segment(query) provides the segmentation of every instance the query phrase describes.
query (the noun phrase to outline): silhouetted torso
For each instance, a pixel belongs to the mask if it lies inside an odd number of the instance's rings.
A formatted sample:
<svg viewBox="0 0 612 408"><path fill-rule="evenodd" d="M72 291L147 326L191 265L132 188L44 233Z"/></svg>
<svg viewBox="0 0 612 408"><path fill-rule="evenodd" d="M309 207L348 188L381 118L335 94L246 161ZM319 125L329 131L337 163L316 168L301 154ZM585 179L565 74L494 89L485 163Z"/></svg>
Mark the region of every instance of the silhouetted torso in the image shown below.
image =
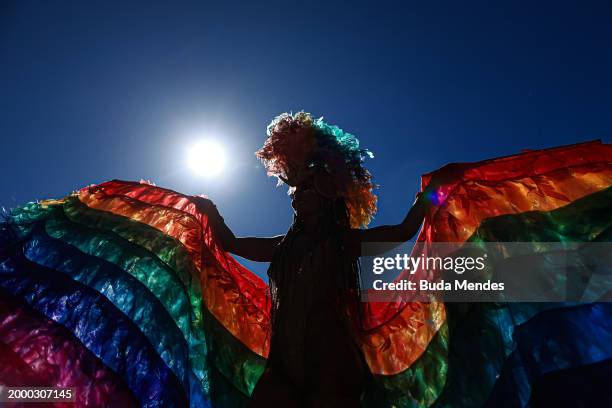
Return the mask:
<svg viewBox="0 0 612 408"><path fill-rule="evenodd" d="M346 283L355 277L342 276L349 274L338 237L331 233L316 240L298 232L292 232L294 236L288 236L288 240L279 247L283 254L277 254L269 270L269 275L273 296L273 322L270 352L266 372L255 389L252 406L272 401L297 406L331 406L339 404L358 406L363 382L363 359L355 343L343 298L339 294L347 292ZM283 400L277 400L280 394Z"/></svg>

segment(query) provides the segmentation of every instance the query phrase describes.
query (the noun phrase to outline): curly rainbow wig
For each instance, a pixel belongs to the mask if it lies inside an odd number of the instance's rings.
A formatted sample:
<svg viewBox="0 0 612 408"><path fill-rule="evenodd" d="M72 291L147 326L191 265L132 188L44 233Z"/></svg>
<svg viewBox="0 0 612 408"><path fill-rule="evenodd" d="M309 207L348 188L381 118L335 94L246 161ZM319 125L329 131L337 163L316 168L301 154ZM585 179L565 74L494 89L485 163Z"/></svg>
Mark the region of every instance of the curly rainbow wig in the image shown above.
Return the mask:
<svg viewBox="0 0 612 408"><path fill-rule="evenodd" d="M322 170L327 178L335 195L343 198L349 213L351 228L367 227L375 212L377 198L373 191L372 174L361 165L366 156L372 158L373 154L366 149L360 148L358 139L353 135L344 131L338 127L324 122L322 117L315 120L310 113L302 111L294 114L284 113L274 118L267 128L267 138L263 146L256 154L263 164L269 176L276 176L280 181L294 187L314 172Z"/></svg>

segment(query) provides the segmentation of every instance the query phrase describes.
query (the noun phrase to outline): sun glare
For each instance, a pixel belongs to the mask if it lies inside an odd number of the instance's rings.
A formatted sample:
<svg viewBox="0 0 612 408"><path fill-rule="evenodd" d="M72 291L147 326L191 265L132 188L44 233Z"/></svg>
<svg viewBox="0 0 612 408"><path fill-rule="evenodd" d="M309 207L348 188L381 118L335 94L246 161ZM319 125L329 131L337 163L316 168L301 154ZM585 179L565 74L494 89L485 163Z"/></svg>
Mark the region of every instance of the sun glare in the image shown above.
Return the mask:
<svg viewBox="0 0 612 408"><path fill-rule="evenodd" d="M225 152L221 145L214 141L210 140L202 141L192 146L189 151L188 158L188 162L189 166L194 173L200 176L209 177L217 175L224 169L225 163Z"/></svg>

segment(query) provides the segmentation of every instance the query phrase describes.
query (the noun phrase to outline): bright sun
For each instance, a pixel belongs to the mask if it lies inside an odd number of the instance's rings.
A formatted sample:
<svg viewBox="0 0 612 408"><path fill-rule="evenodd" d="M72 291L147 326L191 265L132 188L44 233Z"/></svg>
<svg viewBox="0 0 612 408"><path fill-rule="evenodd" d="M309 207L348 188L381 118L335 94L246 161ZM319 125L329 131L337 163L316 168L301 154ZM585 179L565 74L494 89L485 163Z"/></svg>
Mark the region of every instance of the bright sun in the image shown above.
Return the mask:
<svg viewBox="0 0 612 408"><path fill-rule="evenodd" d="M221 145L214 141L210 140L202 141L192 146L188 154L188 163L193 172L197 174L197 175L209 177L217 175L223 170L225 163L225 152Z"/></svg>

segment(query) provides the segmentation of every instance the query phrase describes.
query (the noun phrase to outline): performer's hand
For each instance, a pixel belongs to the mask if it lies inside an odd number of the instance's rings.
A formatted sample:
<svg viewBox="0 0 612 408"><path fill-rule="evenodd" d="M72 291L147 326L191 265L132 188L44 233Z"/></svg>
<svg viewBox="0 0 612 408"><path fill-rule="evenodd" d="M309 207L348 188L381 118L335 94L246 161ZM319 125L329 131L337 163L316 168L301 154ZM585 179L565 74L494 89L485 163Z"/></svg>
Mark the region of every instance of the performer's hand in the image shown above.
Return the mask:
<svg viewBox="0 0 612 408"><path fill-rule="evenodd" d="M463 173L465 169L465 164L461 163L449 163L436 171L427 186L428 190L432 191L436 189L442 185L450 183L460 178Z"/></svg>
<svg viewBox="0 0 612 408"><path fill-rule="evenodd" d="M202 213L206 215L210 218L216 219L221 217L218 211L216 206L210 199L199 196L193 196L193 200L196 205L196 208Z"/></svg>

